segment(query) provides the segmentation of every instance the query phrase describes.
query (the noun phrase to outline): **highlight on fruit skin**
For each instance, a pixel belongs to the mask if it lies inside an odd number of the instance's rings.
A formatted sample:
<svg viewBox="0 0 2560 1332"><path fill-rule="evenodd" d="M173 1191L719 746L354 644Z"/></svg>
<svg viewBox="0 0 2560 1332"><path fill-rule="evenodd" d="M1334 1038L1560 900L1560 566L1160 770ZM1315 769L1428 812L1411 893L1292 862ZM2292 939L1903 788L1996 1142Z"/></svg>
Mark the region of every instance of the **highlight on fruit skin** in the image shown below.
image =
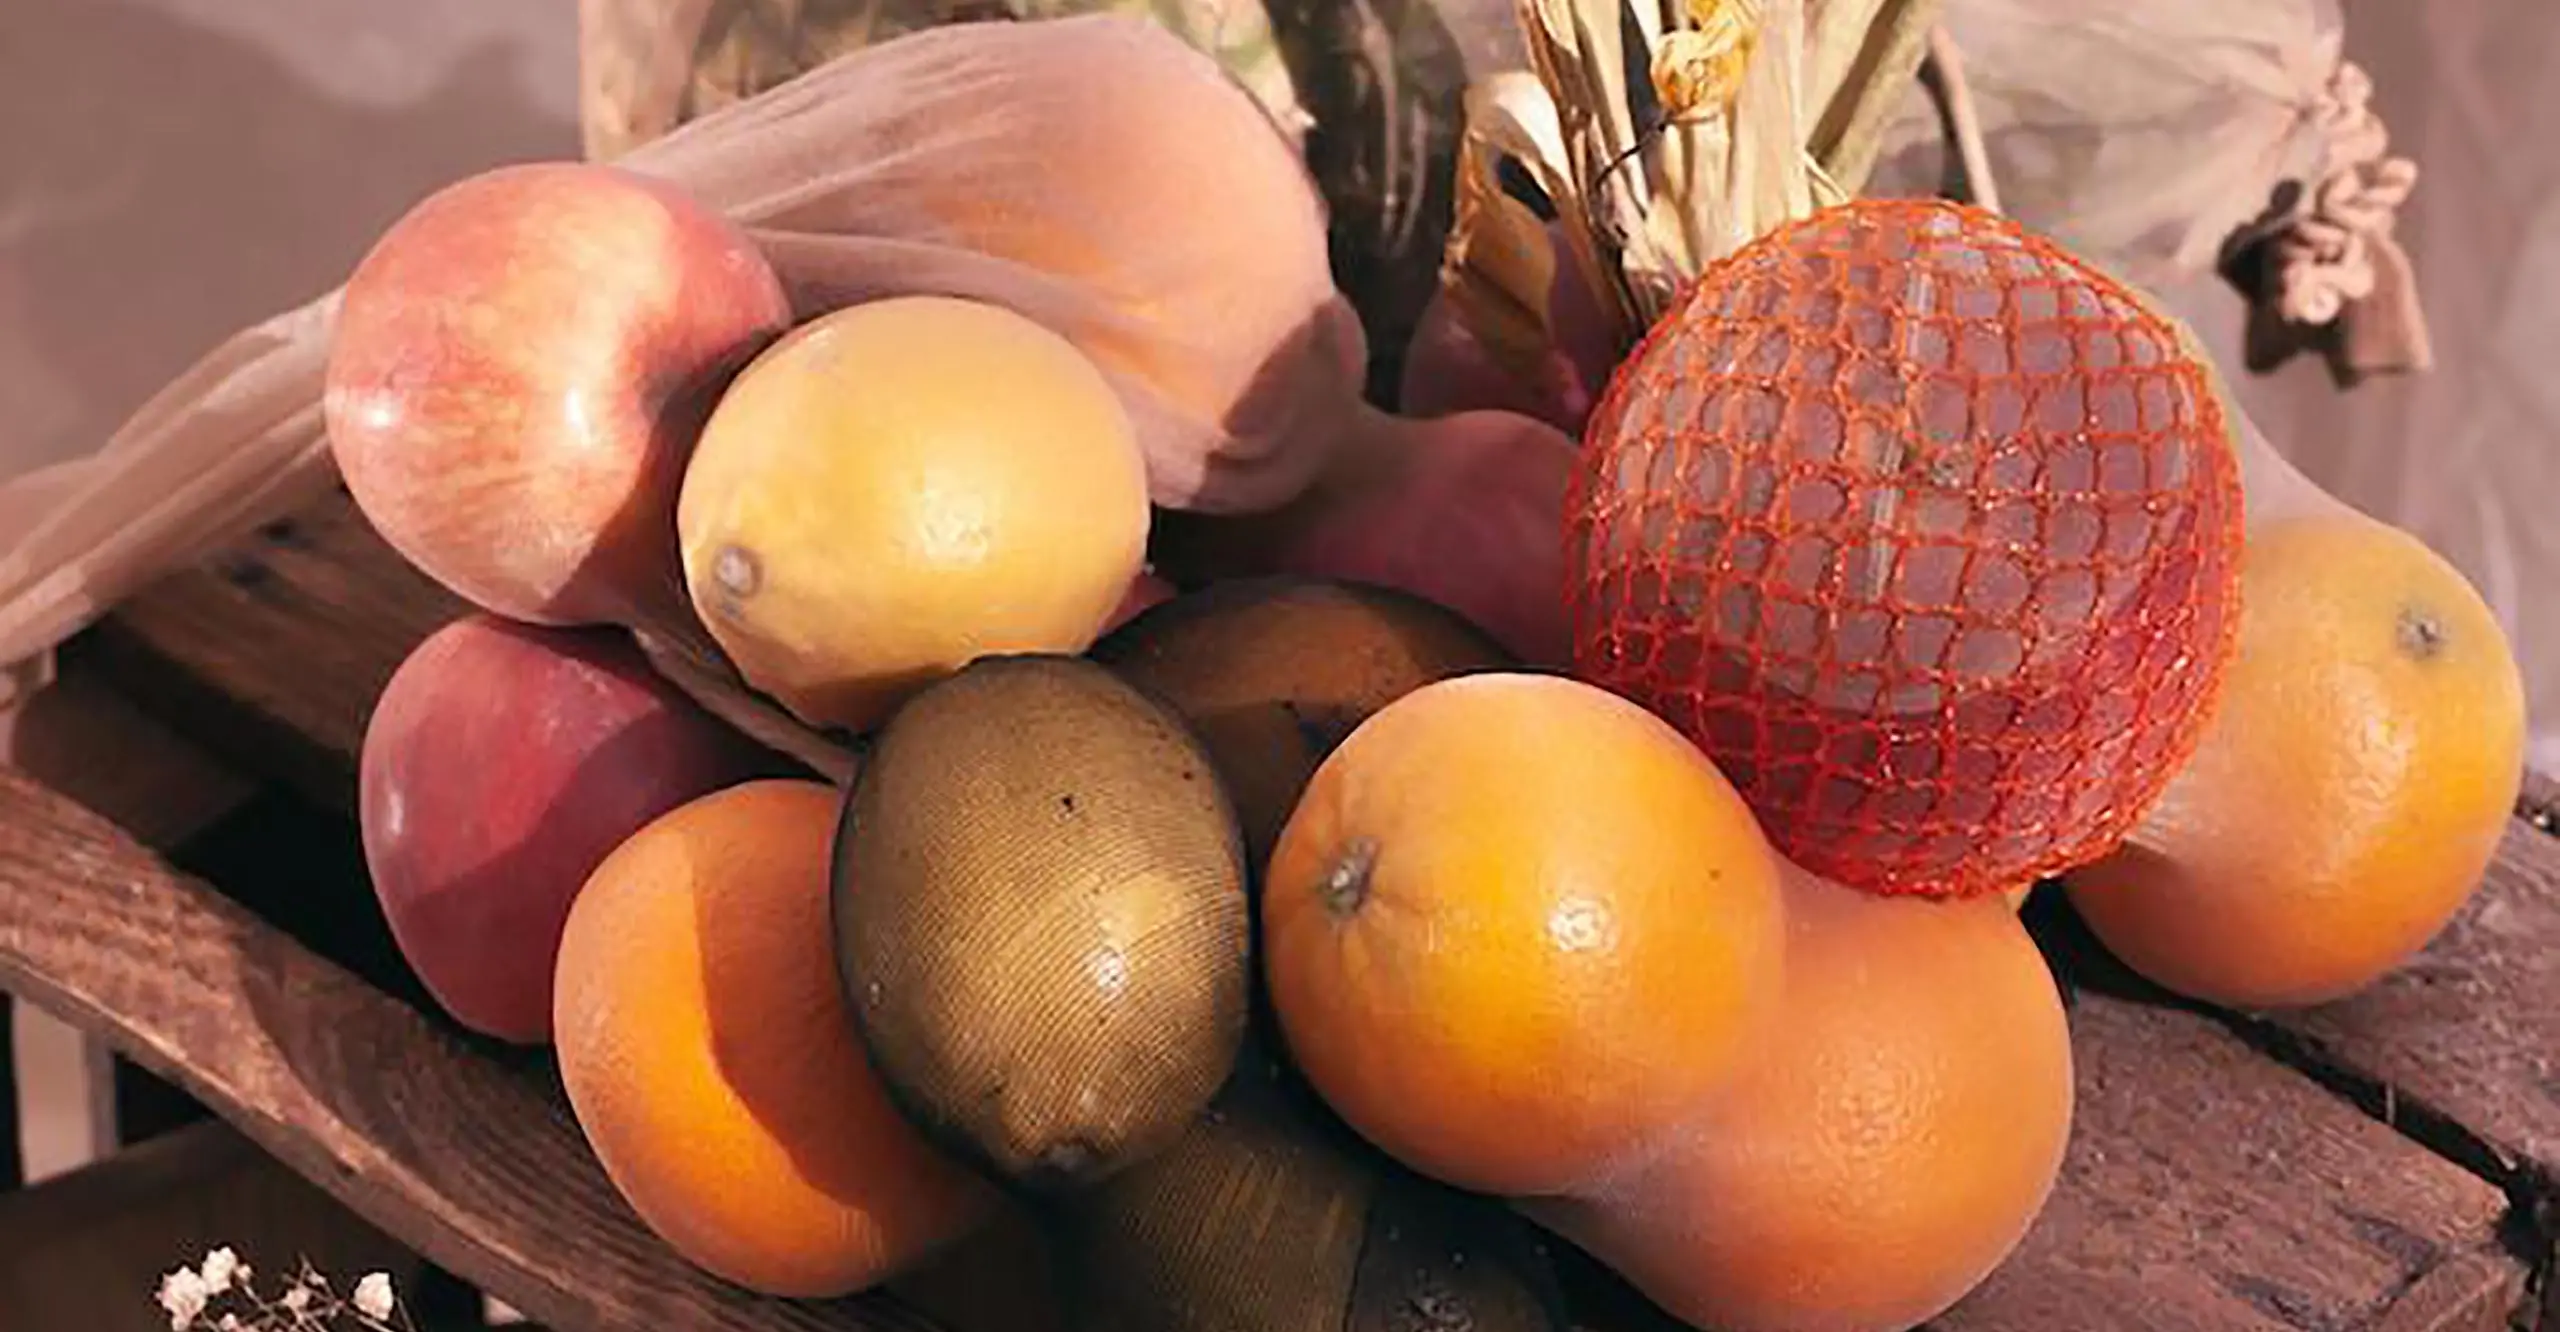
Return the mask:
<svg viewBox="0 0 2560 1332"><path fill-rule="evenodd" d="M494 167L443 187L416 204L377 239L346 283L332 329L321 404L330 450L354 502L389 545L427 576L479 607L528 623L683 626L688 617L670 525L684 468L711 406L730 375L790 323L792 311L779 279L746 230L662 178L589 162L530 162Z"/></svg>
<svg viewBox="0 0 2560 1332"><path fill-rule="evenodd" d="M752 778L787 774L790 766L701 710L675 686L651 671L627 635L609 630L532 626L477 611L459 617L419 642L384 685L368 717L358 760L358 827L368 875L398 949L441 1008L464 1027L508 1042L537 1045L550 1039L557 948L572 902L601 862L641 827L688 800Z"/></svg>
<svg viewBox="0 0 2560 1332"><path fill-rule="evenodd" d="M2252 526L2240 635L2221 710L2160 804L2116 853L2064 876L2073 906L2117 958L2157 984L2195 999L2250 1009L2301 1006L2343 998L2373 983L2421 951L2476 891L2510 819L2523 777L2526 722L2522 677L2498 621L2461 573L2415 537L2340 505Z"/></svg>
<svg viewBox="0 0 2560 1332"><path fill-rule="evenodd" d="M847 795L836 839L832 890L837 966L845 1001L894 1101L933 1140L999 1182L1031 1195L1088 1187L1164 1149L1199 1114L1229 1075L1245 1032L1250 970L1246 872L1233 810L1199 741L1167 707L1083 657L1023 655L981 658L917 695L883 728Z"/></svg>
<svg viewBox="0 0 2560 1332"><path fill-rule="evenodd" d="M1673 1144L1634 1169L1563 1198L1522 1201L1521 1210L1586 1251L1671 1316L1712 1332L1901 1332L1940 1315L1991 1275L2025 1238L2057 1184L2071 1133L2076 1092L2067 1018L2056 982L2021 922L1997 895L1945 902L1858 892L1787 869L1788 953L1783 999L1737 1079L1706 1102Z"/></svg>
<svg viewBox="0 0 2560 1332"><path fill-rule="evenodd" d="M1864 891L1956 896L2007 889L2103 854L2147 810L2193 745L2211 708L2235 624L2242 505L2238 465L2209 367L2187 351L2173 322L2096 268L1993 214L1940 200L1872 199L1829 208L1765 236L1713 266L1624 363L1590 423L1566 516L1576 674L1645 704L1697 741L1749 800L1780 851L1804 867Z"/></svg>
<svg viewBox="0 0 2560 1332"><path fill-rule="evenodd" d="M838 798L824 782L773 779L734 786L687 803L652 821L604 860L575 901L560 945L554 1021L561 1077L576 1119L608 1178L645 1224L689 1263L764 1294L801 1298L835 1297L876 1286L985 1222L998 1200L992 1187L929 1145L892 1105L838 995L828 933L825 878Z"/></svg>
<svg viewBox="0 0 2560 1332"><path fill-rule="evenodd" d="M985 654L1082 651L1109 624L1143 570L1150 520L1145 463L1130 416L1101 370L1068 340L1011 309L952 297L900 297L841 308L802 324L754 359L720 398L686 472L676 514L686 585L703 624L745 679L813 726L868 732L919 689Z"/></svg>
<svg viewBox="0 0 2560 1332"><path fill-rule="evenodd" d="M1412 1169L1460 1188L1514 1196L1564 1192L1639 1157L1733 1076L1777 996L1785 934L1776 860L1745 805L1702 754L1660 720L1608 692L1558 676L1482 672L1428 684L1376 711L1319 766L1274 849L1260 902L1264 975L1286 1048L1310 1082L1353 1129Z"/></svg>

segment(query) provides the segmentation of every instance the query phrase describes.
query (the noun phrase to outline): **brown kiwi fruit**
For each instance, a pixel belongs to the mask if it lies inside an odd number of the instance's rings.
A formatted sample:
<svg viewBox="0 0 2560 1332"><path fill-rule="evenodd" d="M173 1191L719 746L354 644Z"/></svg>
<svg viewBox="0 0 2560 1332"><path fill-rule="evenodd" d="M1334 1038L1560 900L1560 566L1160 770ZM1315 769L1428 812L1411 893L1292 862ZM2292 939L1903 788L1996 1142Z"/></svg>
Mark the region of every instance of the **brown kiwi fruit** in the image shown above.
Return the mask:
<svg viewBox="0 0 2560 1332"><path fill-rule="evenodd" d="M1243 1040L1250 975L1244 862L1232 808L1199 741L1169 708L1083 657L1036 654L982 658L913 697L883 727L852 785L837 835L832 884L838 963L856 1025L892 1098L929 1137L999 1181L1029 1192L1089 1185L1171 1143L1219 1092Z"/></svg>
<svg viewBox="0 0 2560 1332"><path fill-rule="evenodd" d="M1514 665L1500 646L1455 612L1405 592L1345 581L1283 576L1220 582L1147 609L1092 646L1088 655L1170 704L1202 739L1237 809L1250 865L1257 876L1314 769L1354 727L1391 701L1438 678Z"/></svg>
<svg viewBox="0 0 2560 1332"><path fill-rule="evenodd" d="M1547 1256L1528 1224L1496 1200L1459 1192L1407 1171L1342 1127L1295 1074L1265 1053L1253 1040L1211 1110L1168 1150L1090 1190L1053 1200L1041 1209L1072 1332L1551 1332L1569 1326Z"/></svg>

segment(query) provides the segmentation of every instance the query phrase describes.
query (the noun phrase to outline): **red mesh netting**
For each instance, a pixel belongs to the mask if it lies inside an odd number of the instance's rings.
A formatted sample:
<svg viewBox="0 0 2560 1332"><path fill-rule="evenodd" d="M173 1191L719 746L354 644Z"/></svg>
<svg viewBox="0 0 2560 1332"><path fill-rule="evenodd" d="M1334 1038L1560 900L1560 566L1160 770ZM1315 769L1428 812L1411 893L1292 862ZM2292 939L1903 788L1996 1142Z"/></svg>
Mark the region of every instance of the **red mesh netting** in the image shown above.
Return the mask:
<svg viewBox="0 0 2560 1332"><path fill-rule="evenodd" d="M2105 853L2158 796L2202 729L2236 625L2241 505L2237 464L2206 369L2184 352L2173 327L2111 278L1991 213L1932 200L1865 200L1825 211L1773 233L1712 267L1623 364L1590 424L1567 515L1577 674L1648 706L1700 744L1753 805L1776 846L1803 867L1870 892L1964 895L2014 886Z"/></svg>

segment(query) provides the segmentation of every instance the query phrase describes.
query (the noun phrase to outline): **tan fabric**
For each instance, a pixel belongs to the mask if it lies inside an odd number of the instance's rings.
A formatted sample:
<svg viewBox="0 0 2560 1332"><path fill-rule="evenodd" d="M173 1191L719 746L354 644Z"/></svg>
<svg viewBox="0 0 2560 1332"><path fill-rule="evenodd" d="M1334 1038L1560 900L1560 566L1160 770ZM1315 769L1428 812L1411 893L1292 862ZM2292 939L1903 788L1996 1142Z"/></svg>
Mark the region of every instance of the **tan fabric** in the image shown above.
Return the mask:
<svg viewBox="0 0 2560 1332"><path fill-rule="evenodd" d="M1330 248L1337 278L1358 309L1382 366L1373 386L1382 391L1429 298L1452 211L1451 186L1467 80L1523 63L1513 0L1422 0L1383 6L1328 0L580 0L581 122L589 157L608 161L688 120L773 87L836 57L906 33L963 22L1043 19L1112 12L1154 23L1210 57L1257 101L1306 160L1328 205ZM1834 0L1869 7L1885 0Z"/></svg>
<svg viewBox="0 0 2560 1332"><path fill-rule="evenodd" d="M2341 393L2328 365L2299 357L2267 374L2239 375L2233 388L2266 433L2311 479L2342 499L2423 539L2470 577L2507 630L2524 670L2534 768L2560 772L2560 551L2560 393L2551 374L2552 347L2560 344L2560 158L2539 147L2560 140L2560 85L2549 73L2560 60L2560 5L2547 0L2348 0L2347 56L2373 78L2373 106L2390 131L2391 150L2419 164L2418 185L2398 211L2393 236L2422 287L2433 365L2426 373L2375 377ZM2188 308L2207 341L2233 366L2244 358L2244 306L2226 284L2198 283Z"/></svg>
<svg viewBox="0 0 2560 1332"><path fill-rule="evenodd" d="M2338 63L2342 23L2332 0L2150 0L2133 6L2107 0L1946 0L1940 19L1960 52L2005 211L2080 251L2102 258L2133 280L2152 284L2210 269L2229 238L2267 213L2280 186L2313 180L2325 149L2317 121ZM1952 159L1933 100L1915 86L1890 125L1868 189L1889 194L1933 194L1948 182Z"/></svg>

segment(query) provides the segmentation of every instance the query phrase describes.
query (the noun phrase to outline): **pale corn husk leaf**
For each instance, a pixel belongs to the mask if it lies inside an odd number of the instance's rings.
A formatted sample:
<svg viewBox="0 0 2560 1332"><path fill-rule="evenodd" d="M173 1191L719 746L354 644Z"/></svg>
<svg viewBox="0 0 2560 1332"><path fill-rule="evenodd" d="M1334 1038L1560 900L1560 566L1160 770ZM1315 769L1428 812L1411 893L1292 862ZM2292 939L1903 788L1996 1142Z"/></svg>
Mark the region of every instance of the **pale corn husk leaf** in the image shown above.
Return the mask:
<svg viewBox="0 0 2560 1332"><path fill-rule="evenodd" d="M1553 105L1534 77L1514 72L1487 79L1468 91L1465 132L1459 150L1454 214L1441 281L1458 313L1500 364L1524 374L1537 364L1551 342L1550 296L1557 260L1546 226L1531 210L1504 190L1498 171L1503 160L1517 161L1551 195L1571 186Z"/></svg>
<svg viewBox="0 0 2560 1332"><path fill-rule="evenodd" d="M1814 117L1808 145L1820 167L1851 196L1862 190L1890 125L1924 59L1929 38L1941 15L1944 0L1810 0L1808 89Z"/></svg>
<svg viewBox="0 0 2560 1332"><path fill-rule="evenodd" d="M1851 198L1872 162L1880 131L1919 67L1940 0L1519 0L1525 50L1562 137L1565 186L1546 185L1569 240L1591 253L1601 306L1621 347L1658 319L1707 266L1783 224ZM1543 300L1501 308L1482 301L1478 337L1517 350L1522 311L1543 307ZM1442 281L1453 290L1499 286L1454 250ZM1635 95L1624 72L1635 62L1651 72L1652 86ZM1644 45L1642 62L1629 61L1622 36L1631 30ZM1481 156L1496 146L1488 135L1477 146Z"/></svg>

